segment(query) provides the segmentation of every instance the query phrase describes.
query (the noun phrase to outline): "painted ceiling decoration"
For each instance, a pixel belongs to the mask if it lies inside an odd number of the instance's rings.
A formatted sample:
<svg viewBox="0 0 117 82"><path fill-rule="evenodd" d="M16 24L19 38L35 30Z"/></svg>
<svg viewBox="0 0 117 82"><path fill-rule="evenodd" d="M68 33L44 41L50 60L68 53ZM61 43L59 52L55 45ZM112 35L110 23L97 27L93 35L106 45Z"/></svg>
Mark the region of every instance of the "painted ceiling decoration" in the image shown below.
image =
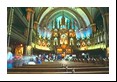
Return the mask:
<svg viewBox="0 0 117 82"><path fill-rule="evenodd" d="M97 12L99 12L100 9L95 7L73 7L75 8L71 7L49 7L45 8L42 9L46 10L41 13L43 13L40 18L39 16L37 20L40 22L38 23L40 23L42 19L46 16L47 16L47 15L49 12L53 12L53 14L51 13L52 14L48 16L52 16L54 13L61 11L59 10L63 10L71 13L72 15L74 12L79 16L81 16L85 21L88 26L89 23L93 23L93 19ZM74 15L75 15L75 14L74 13ZM84 19L84 18L85 18L86 19Z"/></svg>
<svg viewBox="0 0 117 82"><path fill-rule="evenodd" d="M76 11L70 8L64 7L64 8L60 8L60 7L59 8L49 8L45 10L45 12L43 12L43 14L39 20L39 26L40 24L44 24L40 22L47 22L46 19L48 20L48 19L50 19L51 16L54 16L54 14L59 12L63 12L64 11L66 13L67 12L67 15L68 15L68 12L70 14L69 17L72 17L72 18L74 17L76 21L77 20L77 21L79 20L80 22L83 25L83 27L85 27L91 23L89 23L89 20L84 20L87 19L86 15L84 15L84 13L82 13L80 10L81 15L77 12ZM44 19L45 21L43 21ZM85 19L82 18L85 18ZM49 10L51 10L49 11ZM72 15L70 16L70 15ZM53 17L54 18L54 17Z"/></svg>
<svg viewBox="0 0 117 82"><path fill-rule="evenodd" d="M41 33L43 37L48 36L46 35L47 33L48 35L49 33L48 38L49 36L50 35L52 34L50 33L52 29L56 27L59 28L63 28L67 27L64 25L60 27L61 23L61 21L64 15L66 25L67 25L68 29L70 29L70 23L73 30L74 29L76 33L76 36L78 39L82 37L79 37L81 36L85 38L87 33L88 38L89 37L92 31L91 27L90 26L91 23L92 25L93 21L92 22L93 18L94 17L96 12L98 12L99 9L95 8L92 8L88 7L90 8L78 7L46 7L45 6L44 11L43 8L40 8L40 12L38 15L38 19L37 19L39 26L38 25L38 30L39 34L41 32L43 33ZM87 31L87 32L83 30L86 30L86 28L90 28L90 31ZM81 31L80 32L82 31L82 33L80 33L80 35L77 32ZM45 28L46 28L46 30L42 29ZM41 10L43 10L42 13ZM39 10L38 8L37 10ZM92 11L93 9L93 13ZM41 17L40 15L41 13Z"/></svg>

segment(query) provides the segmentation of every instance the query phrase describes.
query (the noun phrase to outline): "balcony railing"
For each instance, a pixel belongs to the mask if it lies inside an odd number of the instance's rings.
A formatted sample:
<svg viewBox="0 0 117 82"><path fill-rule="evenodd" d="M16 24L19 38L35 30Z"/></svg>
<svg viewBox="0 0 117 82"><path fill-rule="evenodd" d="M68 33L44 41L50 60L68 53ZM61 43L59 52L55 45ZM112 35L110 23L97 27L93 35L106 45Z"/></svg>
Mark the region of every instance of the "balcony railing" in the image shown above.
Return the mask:
<svg viewBox="0 0 117 82"><path fill-rule="evenodd" d="M11 37L13 37L13 38L18 40L19 41L24 42L22 43L26 43L27 37L26 39L26 35L25 37L22 32L19 30L15 28L17 27L13 27L11 33Z"/></svg>
<svg viewBox="0 0 117 82"><path fill-rule="evenodd" d="M27 22L26 18L23 14L19 8L15 8L15 14L19 17L22 22L23 23L24 23L27 28L28 26L28 20Z"/></svg>

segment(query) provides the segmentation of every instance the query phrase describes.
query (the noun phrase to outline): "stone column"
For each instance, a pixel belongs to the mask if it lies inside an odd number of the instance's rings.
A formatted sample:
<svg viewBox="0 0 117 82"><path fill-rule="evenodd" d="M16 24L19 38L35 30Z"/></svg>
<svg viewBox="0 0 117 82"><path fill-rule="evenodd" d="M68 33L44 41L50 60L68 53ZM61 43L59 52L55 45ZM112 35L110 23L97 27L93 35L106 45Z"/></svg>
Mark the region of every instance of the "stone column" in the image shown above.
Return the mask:
<svg viewBox="0 0 117 82"><path fill-rule="evenodd" d="M34 13L33 11L31 17L31 21L30 34L29 45L33 44L32 43L32 36L33 30L34 18Z"/></svg>
<svg viewBox="0 0 117 82"><path fill-rule="evenodd" d="M27 11L27 15L28 27L28 35L26 49L26 55L31 55L32 53L32 36L33 28L34 14L34 10L31 8L27 8L26 11Z"/></svg>
<svg viewBox="0 0 117 82"><path fill-rule="evenodd" d="M94 33L96 32L96 25L97 24L93 23L89 25L92 27L93 34Z"/></svg>
<svg viewBox="0 0 117 82"><path fill-rule="evenodd" d="M106 13L103 15L103 21L104 33L105 40L106 48L109 46L109 15L110 14Z"/></svg>
<svg viewBox="0 0 117 82"><path fill-rule="evenodd" d="M13 18L14 12L14 8L11 7L10 10L8 22L7 29L7 47L9 47L10 43L11 32L12 28Z"/></svg>
<svg viewBox="0 0 117 82"><path fill-rule="evenodd" d="M34 29L37 30L37 28L38 22L36 21L34 21Z"/></svg>
<svg viewBox="0 0 117 82"><path fill-rule="evenodd" d="M109 48L109 13L105 13L104 15L103 13L103 23L104 31L104 35L105 39L106 49ZM109 56L109 52L108 54L106 50L106 54L107 58Z"/></svg>
<svg viewBox="0 0 117 82"><path fill-rule="evenodd" d="M95 45L96 39L95 41L96 37L94 36L96 33L96 25L97 24L93 23L89 25L92 27L92 36L93 38L92 39L94 40L92 44L93 45Z"/></svg>

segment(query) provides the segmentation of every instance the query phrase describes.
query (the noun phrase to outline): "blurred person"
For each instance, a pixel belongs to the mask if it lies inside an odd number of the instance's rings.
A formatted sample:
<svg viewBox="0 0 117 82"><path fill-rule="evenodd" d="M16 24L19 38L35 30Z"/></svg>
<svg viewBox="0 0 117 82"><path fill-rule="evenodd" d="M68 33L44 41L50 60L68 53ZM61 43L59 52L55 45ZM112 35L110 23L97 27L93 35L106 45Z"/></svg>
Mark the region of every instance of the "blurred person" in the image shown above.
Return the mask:
<svg viewBox="0 0 117 82"><path fill-rule="evenodd" d="M33 59L32 57L28 63L28 65L36 65L36 64Z"/></svg>
<svg viewBox="0 0 117 82"><path fill-rule="evenodd" d="M7 69L12 69L13 67L13 57L14 59L12 52L11 53L11 48L9 47L7 47Z"/></svg>
<svg viewBox="0 0 117 82"><path fill-rule="evenodd" d="M15 63L15 67L19 67L20 65L21 60L21 56L19 55L15 55L14 58Z"/></svg>

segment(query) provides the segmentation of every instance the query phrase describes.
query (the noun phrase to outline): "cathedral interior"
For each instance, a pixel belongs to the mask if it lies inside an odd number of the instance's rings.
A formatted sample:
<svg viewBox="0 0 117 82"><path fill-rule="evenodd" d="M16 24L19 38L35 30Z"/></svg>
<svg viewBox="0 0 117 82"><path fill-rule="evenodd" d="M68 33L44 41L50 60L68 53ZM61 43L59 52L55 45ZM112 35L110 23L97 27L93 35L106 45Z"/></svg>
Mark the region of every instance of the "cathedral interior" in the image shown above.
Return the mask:
<svg viewBox="0 0 117 82"><path fill-rule="evenodd" d="M109 8L107 7L8 7L7 10L7 47L10 47L14 57L13 69L7 69L7 73L10 74L72 74L70 73L79 74L109 74ZM32 62L34 63L29 63Z"/></svg>

